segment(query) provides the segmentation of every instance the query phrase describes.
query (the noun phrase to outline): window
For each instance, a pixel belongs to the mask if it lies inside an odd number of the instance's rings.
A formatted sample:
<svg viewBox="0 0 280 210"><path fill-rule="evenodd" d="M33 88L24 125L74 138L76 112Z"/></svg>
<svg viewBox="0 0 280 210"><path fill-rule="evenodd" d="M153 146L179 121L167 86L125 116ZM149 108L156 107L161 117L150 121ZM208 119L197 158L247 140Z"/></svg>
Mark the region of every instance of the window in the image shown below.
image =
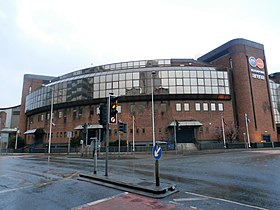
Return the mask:
<svg viewBox="0 0 280 210"><path fill-rule="evenodd" d="M77 112L74 108L73 113L73 119L75 120L77 116Z"/></svg>
<svg viewBox="0 0 280 210"><path fill-rule="evenodd" d="M62 111L59 111L58 114L58 118L62 118L62 114L63 115Z"/></svg>
<svg viewBox="0 0 280 210"><path fill-rule="evenodd" d="M218 103L218 111L224 111L224 107L222 103Z"/></svg>
<svg viewBox="0 0 280 210"><path fill-rule="evenodd" d="M189 103L184 103L184 111L189 111Z"/></svg>
<svg viewBox="0 0 280 210"><path fill-rule="evenodd" d="M200 111L201 110L201 106L200 103L195 103L195 111Z"/></svg>
<svg viewBox="0 0 280 210"><path fill-rule="evenodd" d="M204 111L208 111L209 110L208 105L208 103L203 103L203 109Z"/></svg>
<svg viewBox="0 0 280 210"><path fill-rule="evenodd" d="M161 103L161 113L165 113L167 111L167 107L165 103Z"/></svg>
<svg viewBox="0 0 280 210"><path fill-rule="evenodd" d="M211 111L216 111L216 104L215 103L211 103Z"/></svg>
<svg viewBox="0 0 280 210"><path fill-rule="evenodd" d="M135 113L135 106L136 105L132 104L130 106L130 113L133 114Z"/></svg>
<svg viewBox="0 0 280 210"><path fill-rule="evenodd" d="M176 106L176 111L179 111L177 112L181 111L181 103L177 103Z"/></svg>

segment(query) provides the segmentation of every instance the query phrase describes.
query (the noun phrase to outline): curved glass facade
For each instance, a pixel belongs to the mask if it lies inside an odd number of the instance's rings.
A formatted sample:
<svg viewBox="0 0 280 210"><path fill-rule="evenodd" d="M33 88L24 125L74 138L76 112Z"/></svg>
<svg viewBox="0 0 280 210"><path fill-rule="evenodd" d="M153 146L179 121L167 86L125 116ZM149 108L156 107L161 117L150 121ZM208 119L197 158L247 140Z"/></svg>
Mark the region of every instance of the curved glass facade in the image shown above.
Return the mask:
<svg viewBox="0 0 280 210"><path fill-rule="evenodd" d="M277 83L271 80L269 80L270 82L271 98L272 98L273 108L274 113L275 123L278 124L280 123L280 84Z"/></svg>
<svg viewBox="0 0 280 210"><path fill-rule="evenodd" d="M155 94L223 94L230 95L228 75L227 71L218 70L214 67L179 66L171 66L170 60L157 60L153 61L137 61L123 63L113 64L102 66L103 71L89 72L82 70L78 71L62 76L57 80L40 89L33 92L26 97L26 112L45 106L50 105L52 90L54 91L54 104L64 103L85 100L105 98L111 93L117 96L134 95L147 95L151 94L151 82L153 77ZM152 62L148 66L147 62ZM96 66L92 69L96 71Z"/></svg>

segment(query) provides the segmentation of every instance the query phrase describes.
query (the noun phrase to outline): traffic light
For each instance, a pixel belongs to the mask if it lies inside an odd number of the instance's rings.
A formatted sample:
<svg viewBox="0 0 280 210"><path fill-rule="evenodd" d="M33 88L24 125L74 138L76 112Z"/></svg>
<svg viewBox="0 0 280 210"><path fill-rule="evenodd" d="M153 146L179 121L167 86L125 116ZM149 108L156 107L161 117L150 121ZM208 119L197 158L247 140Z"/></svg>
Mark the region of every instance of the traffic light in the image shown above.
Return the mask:
<svg viewBox="0 0 280 210"><path fill-rule="evenodd" d="M117 112L118 102L118 97L114 96L110 96L110 118L109 123L113 124L117 123L117 116L118 110Z"/></svg>
<svg viewBox="0 0 280 210"><path fill-rule="evenodd" d="M100 103L99 110L99 124L102 125L106 125L107 123L108 118L107 105L102 103L101 105Z"/></svg>

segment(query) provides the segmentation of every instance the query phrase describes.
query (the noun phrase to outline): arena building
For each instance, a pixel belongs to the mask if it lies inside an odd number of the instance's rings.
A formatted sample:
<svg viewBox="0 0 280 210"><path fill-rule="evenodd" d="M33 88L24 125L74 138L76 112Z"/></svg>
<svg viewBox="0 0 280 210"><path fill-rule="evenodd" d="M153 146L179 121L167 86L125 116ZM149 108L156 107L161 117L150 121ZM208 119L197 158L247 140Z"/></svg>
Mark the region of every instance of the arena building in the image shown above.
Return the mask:
<svg viewBox="0 0 280 210"><path fill-rule="evenodd" d="M52 147L67 145L69 135L82 137L83 125L88 124L88 140L92 137L104 138L104 129L99 123L98 106L102 103L106 103L106 99L111 92L118 97L119 107L118 120L128 124L128 132L121 135L121 139L127 141L131 144L133 138L136 145L152 145L152 94L154 99L155 139L162 142L174 143L175 135L177 145L195 144L200 146L207 142L218 143L221 139L221 126L225 132L225 138L227 142L234 140L241 143L247 142L256 145L264 141L268 142L277 141L277 131L273 113L269 82L263 45L258 43L243 39L236 39L230 41L197 59L165 59L130 61L92 67L76 71L57 77L53 77L34 75L24 75L20 121L20 130L25 131L24 134L27 144L40 145L48 144L50 125L52 129ZM110 124L110 142L118 139L117 125ZM53 123L50 123L51 109L53 104Z"/></svg>

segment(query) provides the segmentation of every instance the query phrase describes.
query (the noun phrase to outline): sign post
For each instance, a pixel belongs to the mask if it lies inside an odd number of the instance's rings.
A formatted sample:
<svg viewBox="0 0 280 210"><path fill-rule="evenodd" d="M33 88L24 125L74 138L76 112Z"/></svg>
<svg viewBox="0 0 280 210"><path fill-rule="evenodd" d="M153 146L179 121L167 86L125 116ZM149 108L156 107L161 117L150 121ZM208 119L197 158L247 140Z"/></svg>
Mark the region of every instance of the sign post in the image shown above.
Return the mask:
<svg viewBox="0 0 280 210"><path fill-rule="evenodd" d="M67 131L68 143L68 150L67 154L71 153L70 152L70 143L72 136L72 132L71 131Z"/></svg>
<svg viewBox="0 0 280 210"><path fill-rule="evenodd" d="M161 149L160 145L155 144L157 145L153 146L153 148L152 152L153 156L155 159L155 172L156 186L160 186L159 171L159 159L161 158L162 152L162 147Z"/></svg>

